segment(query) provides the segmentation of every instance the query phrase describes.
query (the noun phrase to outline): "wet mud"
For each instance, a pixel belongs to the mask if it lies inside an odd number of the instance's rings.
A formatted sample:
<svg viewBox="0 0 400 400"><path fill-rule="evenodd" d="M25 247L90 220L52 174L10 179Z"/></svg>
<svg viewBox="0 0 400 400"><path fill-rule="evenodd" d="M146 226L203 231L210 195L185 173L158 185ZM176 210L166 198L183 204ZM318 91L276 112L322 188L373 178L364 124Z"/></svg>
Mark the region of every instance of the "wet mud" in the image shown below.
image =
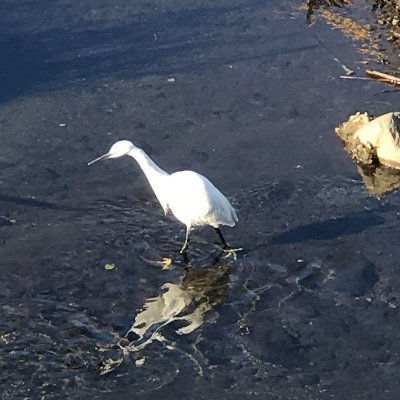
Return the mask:
<svg viewBox="0 0 400 400"><path fill-rule="evenodd" d="M399 194L395 191L380 199L370 195L333 129L359 109L378 115L392 110L395 93L385 91L375 81L351 82L338 78L344 71L334 55L357 72L363 59L344 35L323 23L308 26L295 1L263 2L165 2L156 6L147 2L81 3L72 5L59 0L42 7L36 4L6 2L0 17L0 53L6 61L0 65L0 135L2 146L0 158L0 253L1 257L0 292L0 398L61 399L152 399L156 398L227 399L398 399L400 281L398 272ZM166 170L194 169L210 178L229 198L239 214L238 227L223 230L229 243L241 250L234 257L218 250L213 229L199 229L193 233L190 270L178 256L168 270L162 270L161 258L176 255L184 239L184 226L164 216L141 171L132 160L114 160L90 167L86 164L122 137L136 142Z"/></svg>

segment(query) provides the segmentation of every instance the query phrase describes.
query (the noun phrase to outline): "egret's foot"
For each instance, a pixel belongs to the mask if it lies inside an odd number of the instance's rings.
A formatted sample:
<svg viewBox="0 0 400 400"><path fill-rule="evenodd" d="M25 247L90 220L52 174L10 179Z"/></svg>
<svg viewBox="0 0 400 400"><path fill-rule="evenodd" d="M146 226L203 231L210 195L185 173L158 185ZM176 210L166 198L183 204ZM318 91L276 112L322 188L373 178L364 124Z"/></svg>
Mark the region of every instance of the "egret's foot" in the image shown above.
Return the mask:
<svg viewBox="0 0 400 400"><path fill-rule="evenodd" d="M173 262L172 258L163 258L163 260L161 262L162 266L162 270L168 270L172 264Z"/></svg>
<svg viewBox="0 0 400 400"><path fill-rule="evenodd" d="M224 258L234 257L232 258L235 260L237 259L237 255L236 253L244 249L242 248L230 248L228 247L223 249L223 252L227 254L224 255Z"/></svg>

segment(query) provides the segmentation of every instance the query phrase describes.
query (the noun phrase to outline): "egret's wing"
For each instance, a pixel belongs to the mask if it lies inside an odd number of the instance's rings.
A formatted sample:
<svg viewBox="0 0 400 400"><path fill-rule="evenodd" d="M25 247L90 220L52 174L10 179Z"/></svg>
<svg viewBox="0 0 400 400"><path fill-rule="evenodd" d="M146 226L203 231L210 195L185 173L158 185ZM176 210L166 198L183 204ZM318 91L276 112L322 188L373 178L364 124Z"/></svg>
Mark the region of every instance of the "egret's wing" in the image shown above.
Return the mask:
<svg viewBox="0 0 400 400"><path fill-rule="evenodd" d="M223 225L234 226L238 219L236 213L234 209L227 198L210 182L208 183L213 186L215 190L212 191L212 197L210 200L211 208L207 215L207 219L214 221L218 225L222 224Z"/></svg>
<svg viewBox="0 0 400 400"><path fill-rule="evenodd" d="M234 226L237 219L236 213L226 197L205 177L192 171L181 171L171 175L171 183L173 187L168 203L172 211L177 218L188 225L210 225L216 227L221 224Z"/></svg>

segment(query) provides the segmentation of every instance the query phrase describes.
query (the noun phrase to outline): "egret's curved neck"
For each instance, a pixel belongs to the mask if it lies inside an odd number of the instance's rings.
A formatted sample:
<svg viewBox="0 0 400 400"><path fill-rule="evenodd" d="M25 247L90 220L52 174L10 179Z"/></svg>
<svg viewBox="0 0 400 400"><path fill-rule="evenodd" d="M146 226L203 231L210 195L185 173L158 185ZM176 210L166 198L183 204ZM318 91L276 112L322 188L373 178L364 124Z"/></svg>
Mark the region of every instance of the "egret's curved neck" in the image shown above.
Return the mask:
<svg viewBox="0 0 400 400"><path fill-rule="evenodd" d="M154 177L157 177L169 175L169 174L158 166L143 150L139 148L135 148L129 152L129 155L135 159L149 180Z"/></svg>
<svg viewBox="0 0 400 400"><path fill-rule="evenodd" d="M167 194L167 179L169 176L169 174L158 166L142 149L138 148L134 148L129 152L129 156L130 156L136 160L147 178L154 192L161 204L166 213L168 209L168 200L166 196Z"/></svg>

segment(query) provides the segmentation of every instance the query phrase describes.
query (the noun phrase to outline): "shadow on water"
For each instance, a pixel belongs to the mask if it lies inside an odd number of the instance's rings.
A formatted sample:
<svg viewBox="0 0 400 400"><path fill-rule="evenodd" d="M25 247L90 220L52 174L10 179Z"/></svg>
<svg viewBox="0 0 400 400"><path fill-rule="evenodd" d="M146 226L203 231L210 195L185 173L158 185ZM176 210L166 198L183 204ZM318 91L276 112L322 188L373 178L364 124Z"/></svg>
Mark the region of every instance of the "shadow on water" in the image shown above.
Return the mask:
<svg viewBox="0 0 400 400"><path fill-rule="evenodd" d="M383 224L385 219L372 210L367 212L360 212L345 217L331 218L324 221L309 224L294 228L274 236L270 243L275 244L284 244L297 243L310 240L329 240L344 236L352 235L363 232L363 231L375 226Z"/></svg>
<svg viewBox="0 0 400 400"><path fill-rule="evenodd" d="M0 85L2 89L0 102L23 94L43 85L49 87L58 86L65 80L79 80L113 74L123 73L132 77L154 72L163 73L177 69L180 57L185 54L202 51L213 43L202 38L205 24L214 25L223 25L224 13L235 8L219 9L219 14L212 9L182 10L178 12L158 12L147 15L123 16L123 23L106 27L96 23L85 30L65 29L50 29L44 32L10 34L0 37L0 57L3 61L0 66ZM189 57L187 67L193 67L193 58ZM188 29L195 28L189 35Z"/></svg>
<svg viewBox="0 0 400 400"><path fill-rule="evenodd" d="M199 67L214 63L219 65L237 60L266 57L264 48L254 54L254 48L248 48L249 54L243 54L243 47L237 47L238 41L245 43L251 40L254 44L259 41L265 46L260 36L244 30L239 37L224 36L224 26L237 23L241 27L241 7L233 6L229 7L213 6L208 8L182 9L175 11L157 11L150 14L122 15L118 16L116 25L114 20L102 19L98 22L90 22L90 14L84 31L81 24L72 23L66 28L49 28L44 31L42 26L38 31L18 32L19 26L10 28L0 36L0 57L3 61L0 66L0 85L2 89L0 96L0 103L33 91L59 89L72 82L112 76L133 78L151 74L165 74L188 70L195 70ZM305 46L286 49L275 48L268 55L303 51ZM250 1L246 6L263 7L256 1ZM283 35L279 33L276 38L269 38L269 43L273 44ZM216 42L215 37L223 38L224 48L222 53L220 40ZM3 18L7 22L7 9ZM236 21L231 17L236 13Z"/></svg>

